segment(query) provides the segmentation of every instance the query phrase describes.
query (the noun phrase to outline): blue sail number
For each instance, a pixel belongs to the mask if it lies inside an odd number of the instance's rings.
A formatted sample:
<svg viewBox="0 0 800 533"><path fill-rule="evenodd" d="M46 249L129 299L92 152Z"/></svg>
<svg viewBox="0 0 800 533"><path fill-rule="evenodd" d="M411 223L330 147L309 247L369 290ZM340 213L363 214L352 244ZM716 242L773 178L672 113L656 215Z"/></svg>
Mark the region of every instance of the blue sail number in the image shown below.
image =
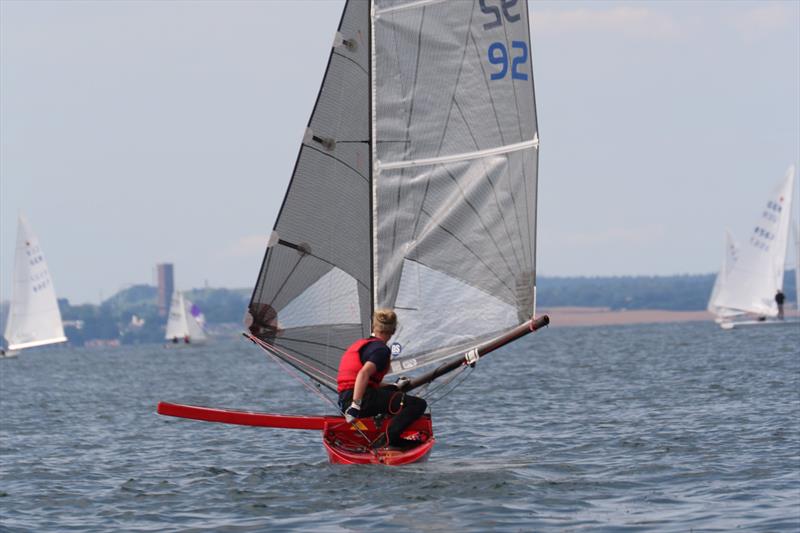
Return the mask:
<svg viewBox="0 0 800 533"><path fill-rule="evenodd" d="M493 16L496 19L483 25L484 30L491 29L502 25L502 20L500 14L500 8L492 5L486 5L486 0L479 0L480 8L482 12ZM502 13L507 21L512 22L517 22L520 18L520 14L510 14L509 9L517 4L518 0L501 0Z"/></svg>
<svg viewBox="0 0 800 533"><path fill-rule="evenodd" d="M488 59L491 64L501 66L500 70L491 74L491 79L496 80L504 78L508 72L509 68L509 56L506 48L504 44L500 42L493 42L488 49ZM513 57L511 63L511 79L528 80L528 76L526 72L518 70L520 66L526 64L528 57L528 50L527 43L523 41L512 41L511 45L512 51L517 49L521 52Z"/></svg>

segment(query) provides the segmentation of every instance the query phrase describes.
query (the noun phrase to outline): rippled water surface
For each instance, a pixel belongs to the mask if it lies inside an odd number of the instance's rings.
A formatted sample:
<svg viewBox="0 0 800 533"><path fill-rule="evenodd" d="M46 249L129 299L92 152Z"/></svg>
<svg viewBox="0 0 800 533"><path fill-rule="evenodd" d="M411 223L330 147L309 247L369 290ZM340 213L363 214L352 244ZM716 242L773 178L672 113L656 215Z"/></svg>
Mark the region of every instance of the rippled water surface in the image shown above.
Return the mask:
<svg viewBox="0 0 800 533"><path fill-rule="evenodd" d="M15 360L0 360L0 529L8 531L249 531L272 530L364 531L368 529L434 531L523 531L539 530L677 531L700 530L799 531L800 519L800 328L789 326L722 331L709 323L544 330L485 358L459 387L432 406L438 441L427 463L401 467L329 465L317 432L240 427L160 417L154 411L159 400L287 413L323 414L332 410L242 339L222 339L204 347L182 349L145 346L100 350L67 348L24 353Z"/></svg>

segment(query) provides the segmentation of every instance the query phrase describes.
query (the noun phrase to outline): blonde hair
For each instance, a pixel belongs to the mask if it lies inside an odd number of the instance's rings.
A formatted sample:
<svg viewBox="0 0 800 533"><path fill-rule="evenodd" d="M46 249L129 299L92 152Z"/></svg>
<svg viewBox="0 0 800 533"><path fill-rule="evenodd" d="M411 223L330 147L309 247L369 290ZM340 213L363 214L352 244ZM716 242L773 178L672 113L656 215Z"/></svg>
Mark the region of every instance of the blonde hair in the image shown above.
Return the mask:
<svg viewBox="0 0 800 533"><path fill-rule="evenodd" d="M372 327L373 332L380 333L387 333L392 334L395 332L397 325L397 315L392 309L376 309L373 314Z"/></svg>

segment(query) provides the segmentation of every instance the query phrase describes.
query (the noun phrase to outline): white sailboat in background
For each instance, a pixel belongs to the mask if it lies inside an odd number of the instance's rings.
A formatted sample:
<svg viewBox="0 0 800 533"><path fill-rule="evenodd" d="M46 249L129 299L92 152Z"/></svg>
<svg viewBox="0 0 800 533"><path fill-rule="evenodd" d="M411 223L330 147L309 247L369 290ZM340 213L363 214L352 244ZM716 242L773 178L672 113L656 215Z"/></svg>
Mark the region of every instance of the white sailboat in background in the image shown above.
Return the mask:
<svg viewBox="0 0 800 533"><path fill-rule="evenodd" d="M779 314L775 298L777 291L782 291L786 257L788 249L795 168L790 166L785 176L773 190L765 203L748 239L737 251L733 260L727 247L723 268L718 277L707 309L717 316L717 320L724 329L731 329L739 326L788 323L783 320L772 320ZM747 314L754 315L756 319L740 320L735 317Z"/></svg>
<svg viewBox="0 0 800 533"><path fill-rule="evenodd" d="M203 316L197 307L189 300L184 298L183 293L179 291L175 291L172 297L168 320L166 328L165 339L175 344L181 343L186 344L200 344L206 341L207 337L203 329Z"/></svg>
<svg viewBox="0 0 800 533"><path fill-rule="evenodd" d="M40 244L24 216L20 215L18 221L18 227L13 277L13 286L8 318L4 335L8 346L3 356L7 357L15 355L23 349L68 341L65 334L53 284Z"/></svg>

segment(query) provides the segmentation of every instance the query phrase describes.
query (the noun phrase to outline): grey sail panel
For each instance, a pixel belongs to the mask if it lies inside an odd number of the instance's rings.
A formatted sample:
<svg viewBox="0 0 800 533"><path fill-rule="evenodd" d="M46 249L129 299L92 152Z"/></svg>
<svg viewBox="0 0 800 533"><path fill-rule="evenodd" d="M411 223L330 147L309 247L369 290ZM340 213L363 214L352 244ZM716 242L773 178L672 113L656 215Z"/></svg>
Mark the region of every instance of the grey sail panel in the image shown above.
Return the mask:
<svg viewBox="0 0 800 533"><path fill-rule="evenodd" d="M374 91L375 283L375 306L395 307L401 324L393 340L395 351L407 369L434 362L465 347L487 340L524 322L533 315L535 283L535 219L538 142L526 2L431 2L378 0L373 28L375 63Z"/></svg>
<svg viewBox="0 0 800 533"><path fill-rule="evenodd" d="M346 4L324 78L251 300L249 311L250 331L265 342L273 353L328 387L336 389L335 370L343 349L354 339L368 334L370 315L370 196L369 43L369 2L351 1Z"/></svg>

